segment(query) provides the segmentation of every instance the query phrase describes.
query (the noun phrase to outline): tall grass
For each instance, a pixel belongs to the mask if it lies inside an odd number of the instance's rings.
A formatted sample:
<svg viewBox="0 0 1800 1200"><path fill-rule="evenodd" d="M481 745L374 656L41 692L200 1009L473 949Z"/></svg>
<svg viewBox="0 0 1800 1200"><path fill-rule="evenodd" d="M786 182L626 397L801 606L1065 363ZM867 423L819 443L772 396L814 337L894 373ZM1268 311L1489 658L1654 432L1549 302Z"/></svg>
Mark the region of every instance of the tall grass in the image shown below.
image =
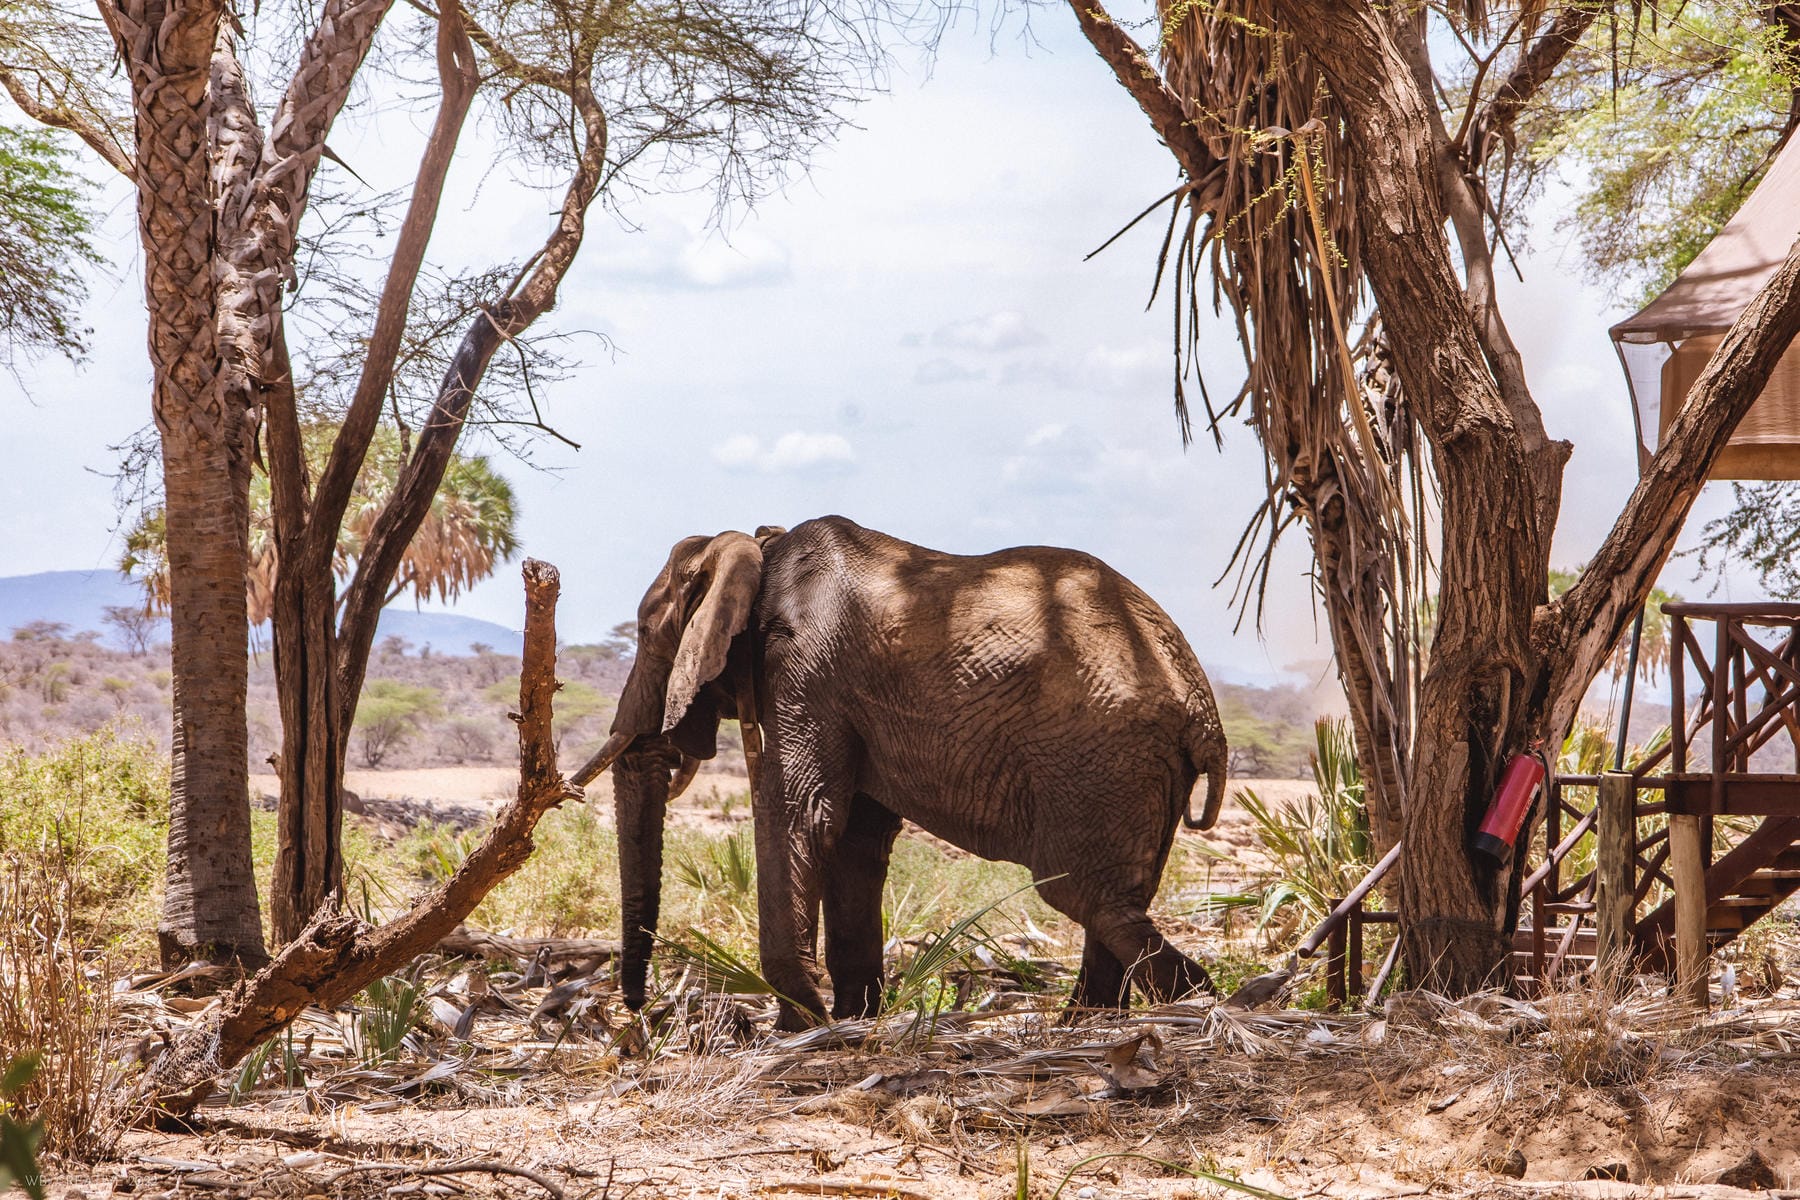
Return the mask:
<svg viewBox="0 0 1800 1200"><path fill-rule="evenodd" d="M32 1072L13 1074L11 1092L0 1105L18 1133L35 1129L38 1149L58 1156L91 1159L110 1153L122 1128L122 1095L109 1076L106 1043L111 994L107 973L83 951L84 902L90 890L84 881L84 851L52 848L38 855L0 850L0 1063L35 1062Z"/></svg>

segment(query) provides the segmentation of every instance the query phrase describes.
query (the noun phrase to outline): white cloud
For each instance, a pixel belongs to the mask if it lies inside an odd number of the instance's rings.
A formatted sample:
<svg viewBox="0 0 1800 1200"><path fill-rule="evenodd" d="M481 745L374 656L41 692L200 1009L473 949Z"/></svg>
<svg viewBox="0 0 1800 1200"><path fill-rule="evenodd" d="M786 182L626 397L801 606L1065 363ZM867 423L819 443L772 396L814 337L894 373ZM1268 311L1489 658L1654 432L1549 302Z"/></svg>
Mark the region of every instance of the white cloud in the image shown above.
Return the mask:
<svg viewBox="0 0 1800 1200"><path fill-rule="evenodd" d="M932 335L932 343L941 347L990 353L1018 349L1042 343L1045 339L1043 334L1029 324L1023 314L1015 310L1003 310L982 316L966 318L939 327Z"/></svg>
<svg viewBox="0 0 1800 1200"><path fill-rule="evenodd" d="M852 444L840 434L808 432L795 430L783 434L765 449L760 438L747 434L734 435L714 446L711 453L715 461L728 470L757 472L765 474L843 472L854 466L857 460Z"/></svg>
<svg viewBox="0 0 1800 1200"><path fill-rule="evenodd" d="M914 374L914 382L926 386L930 386L986 379L986 372L964 366L947 358L939 357L928 360L917 367Z"/></svg>
<svg viewBox="0 0 1800 1200"><path fill-rule="evenodd" d="M768 237L747 233L734 238L729 245L717 236L691 239L682 250L679 261L682 277L692 286L704 288L732 288L781 282L790 276L789 256L785 247Z"/></svg>
<svg viewBox="0 0 1800 1200"><path fill-rule="evenodd" d="M712 229L662 225L641 231L629 237L613 239L603 260L603 271L614 279L679 290L725 290L781 283L791 276L790 255L784 244L757 231L742 231L728 240Z"/></svg>
<svg viewBox="0 0 1800 1200"><path fill-rule="evenodd" d="M1130 509L1176 484L1182 466L1180 454L1154 451L1101 438L1082 427L1059 421L1041 425L1026 436L1018 452L1004 458L999 476L1003 486L1025 495L1046 498L1084 496L1103 506L1121 504Z"/></svg>
<svg viewBox="0 0 1800 1200"><path fill-rule="evenodd" d="M1078 355L1025 356L1007 363L1000 373L998 381L1005 385L1045 387L1077 392L1136 396L1155 389L1170 390L1171 352L1166 344L1139 343L1121 346L1099 344Z"/></svg>

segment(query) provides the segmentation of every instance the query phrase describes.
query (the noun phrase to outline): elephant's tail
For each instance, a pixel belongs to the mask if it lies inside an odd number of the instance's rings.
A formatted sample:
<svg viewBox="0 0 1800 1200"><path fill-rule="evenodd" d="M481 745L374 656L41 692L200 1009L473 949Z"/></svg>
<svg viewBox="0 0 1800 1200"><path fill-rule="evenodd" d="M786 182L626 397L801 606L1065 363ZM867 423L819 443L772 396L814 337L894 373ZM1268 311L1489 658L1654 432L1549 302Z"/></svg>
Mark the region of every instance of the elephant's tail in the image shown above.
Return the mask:
<svg viewBox="0 0 1800 1200"><path fill-rule="evenodd" d="M1215 824L1225 795L1228 749L1222 730L1207 731L1204 727L1190 727L1189 757L1196 769L1205 776L1206 792L1201 811L1197 817L1192 813L1192 794L1185 800L1182 817L1183 824L1190 829L1207 830Z"/></svg>

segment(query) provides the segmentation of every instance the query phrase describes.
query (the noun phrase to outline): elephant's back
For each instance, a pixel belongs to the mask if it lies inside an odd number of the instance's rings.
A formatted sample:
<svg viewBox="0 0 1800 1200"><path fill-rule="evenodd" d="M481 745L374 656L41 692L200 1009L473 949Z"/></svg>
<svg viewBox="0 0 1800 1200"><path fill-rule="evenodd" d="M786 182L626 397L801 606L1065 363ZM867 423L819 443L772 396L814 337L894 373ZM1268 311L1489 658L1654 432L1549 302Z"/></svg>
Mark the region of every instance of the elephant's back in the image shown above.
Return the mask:
<svg viewBox="0 0 1800 1200"><path fill-rule="evenodd" d="M834 516L799 524L770 547L765 573L766 614L778 614L821 642L833 642L832 657L842 664L854 658L882 683L910 693L942 720L944 699L967 701L989 693L1016 693L1035 704L1078 706L1101 716L1112 711L1139 721L1165 706L1180 705L1207 685L1194 654L1178 628L1156 602L1124 576L1091 554L1059 547L1025 546L979 555L956 555L921 547ZM861 643L859 651L841 644L845 640Z"/></svg>

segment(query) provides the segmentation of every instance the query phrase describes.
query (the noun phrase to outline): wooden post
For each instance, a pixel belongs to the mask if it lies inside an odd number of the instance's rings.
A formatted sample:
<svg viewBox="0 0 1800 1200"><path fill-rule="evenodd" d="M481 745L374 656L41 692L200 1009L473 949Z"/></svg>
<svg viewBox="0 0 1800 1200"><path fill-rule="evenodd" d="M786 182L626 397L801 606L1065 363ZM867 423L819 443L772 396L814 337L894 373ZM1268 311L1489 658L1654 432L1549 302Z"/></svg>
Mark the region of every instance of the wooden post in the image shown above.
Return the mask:
<svg viewBox="0 0 1800 1200"><path fill-rule="evenodd" d="M1674 994L1699 1007L1706 1008L1709 998L1709 955L1705 929L1707 905L1704 863L1701 842L1701 818L1695 814L1671 813L1669 822L1670 870L1675 892L1676 984Z"/></svg>
<svg viewBox="0 0 1800 1200"><path fill-rule="evenodd" d="M1607 771L1600 776L1596 822L1597 886L1595 919L1597 936L1596 969L1600 978L1625 978L1630 954L1636 889L1635 866L1636 827L1635 780L1631 772Z"/></svg>
<svg viewBox="0 0 1800 1200"><path fill-rule="evenodd" d="M1329 936L1326 968L1327 986L1327 1008L1332 1011L1340 1011L1347 999L1347 920L1333 927ZM1342 898L1333 898L1333 911L1342 902Z"/></svg>

